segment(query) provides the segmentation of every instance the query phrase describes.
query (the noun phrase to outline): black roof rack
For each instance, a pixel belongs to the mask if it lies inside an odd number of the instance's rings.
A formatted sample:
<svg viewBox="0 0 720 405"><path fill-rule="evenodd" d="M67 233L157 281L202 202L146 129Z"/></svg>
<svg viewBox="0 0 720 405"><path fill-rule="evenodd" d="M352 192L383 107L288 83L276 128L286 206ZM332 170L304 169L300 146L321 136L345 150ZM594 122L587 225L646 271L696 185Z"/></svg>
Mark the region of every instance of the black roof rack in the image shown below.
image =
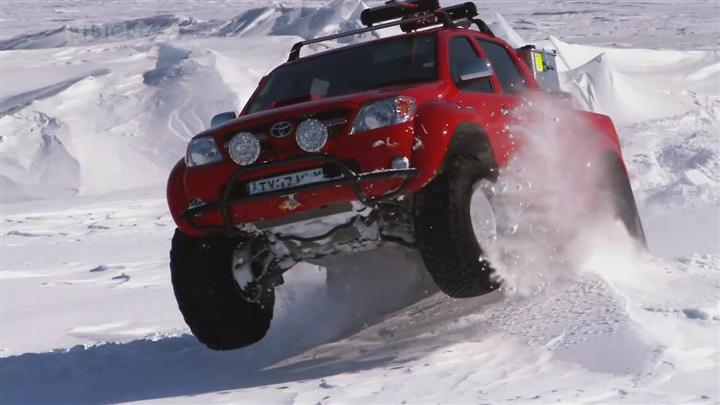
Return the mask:
<svg viewBox="0 0 720 405"><path fill-rule="evenodd" d="M447 28L456 28L455 20L465 20L459 23L463 26L473 24L477 25L478 29L486 34L493 35L485 22L475 18L478 14L475 4L471 2L439 9L438 0L412 0L404 2L390 0L386 5L364 10L361 16L361 20L366 27L354 30L307 40L295 43L290 52L288 61L294 61L300 58L300 51L303 46L391 27L399 25L403 32L411 32L421 28L442 24Z"/></svg>
<svg viewBox="0 0 720 405"><path fill-rule="evenodd" d="M480 19L472 18L474 19L467 20L457 25L459 26L466 27L474 24L480 32L490 36L495 37L494 33L492 31L489 27L484 20Z"/></svg>

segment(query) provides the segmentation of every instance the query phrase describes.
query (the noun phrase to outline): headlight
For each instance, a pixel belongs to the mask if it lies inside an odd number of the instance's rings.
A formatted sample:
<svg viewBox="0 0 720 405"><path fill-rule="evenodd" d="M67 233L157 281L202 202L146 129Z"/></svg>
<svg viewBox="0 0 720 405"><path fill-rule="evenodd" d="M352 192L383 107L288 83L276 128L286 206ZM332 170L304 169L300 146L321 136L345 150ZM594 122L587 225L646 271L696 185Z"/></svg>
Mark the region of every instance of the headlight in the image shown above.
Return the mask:
<svg viewBox="0 0 720 405"><path fill-rule="evenodd" d="M261 148L260 142L254 134L247 132L241 132L233 136L228 145L229 153L232 160L240 165L248 165L254 163L258 158L260 154Z"/></svg>
<svg viewBox="0 0 720 405"><path fill-rule="evenodd" d="M195 167L217 162L222 160L222 157L218 148L213 138L209 137L201 137L192 139L189 143L186 154L186 167Z"/></svg>
<svg viewBox="0 0 720 405"><path fill-rule="evenodd" d="M407 122L413 118L416 106L413 98L405 96L400 96L395 98L379 101L363 106L359 111L352 128L351 133L352 134L393 125Z"/></svg>
<svg viewBox="0 0 720 405"><path fill-rule="evenodd" d="M296 133L296 140L299 146L306 152L316 152L322 149L326 144L328 137L328 130L324 123L317 119L308 119L299 124Z"/></svg>

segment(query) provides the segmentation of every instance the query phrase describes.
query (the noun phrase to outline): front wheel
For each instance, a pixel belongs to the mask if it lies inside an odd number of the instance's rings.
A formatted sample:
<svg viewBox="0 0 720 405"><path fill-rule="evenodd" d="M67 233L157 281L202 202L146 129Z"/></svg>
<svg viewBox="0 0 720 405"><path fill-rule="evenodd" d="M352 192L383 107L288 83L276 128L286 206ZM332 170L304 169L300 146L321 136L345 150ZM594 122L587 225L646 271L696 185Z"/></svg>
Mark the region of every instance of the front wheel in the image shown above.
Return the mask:
<svg viewBox="0 0 720 405"><path fill-rule="evenodd" d="M477 199L484 194L476 192L479 184L491 178L491 172L485 163L472 154L457 154L448 159L448 163L444 170L429 184L415 196L414 223L418 246L427 270L439 288L448 295L454 298L463 298L479 296L495 290L500 284L493 275L494 271L486 259L481 243L493 238L489 233L494 228L492 207L487 200L483 201ZM483 227L487 228L488 232L483 232Z"/></svg>
<svg viewBox="0 0 720 405"><path fill-rule="evenodd" d="M232 240L224 236L191 237L176 229L170 253L171 278L178 306L188 326L199 341L214 350L232 350L250 345L260 340L266 335L272 319L275 296L273 290L266 291L258 303L248 302L244 297L233 275L232 268L234 250L237 244Z"/></svg>

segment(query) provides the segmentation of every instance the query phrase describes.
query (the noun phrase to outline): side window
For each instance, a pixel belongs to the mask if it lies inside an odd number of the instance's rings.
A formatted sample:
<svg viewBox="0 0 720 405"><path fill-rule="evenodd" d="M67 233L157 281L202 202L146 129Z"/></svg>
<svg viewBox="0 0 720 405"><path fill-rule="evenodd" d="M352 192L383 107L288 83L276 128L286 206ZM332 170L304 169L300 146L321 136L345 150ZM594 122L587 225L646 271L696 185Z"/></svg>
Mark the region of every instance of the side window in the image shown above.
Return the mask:
<svg viewBox="0 0 720 405"><path fill-rule="evenodd" d="M496 75L505 93L519 93L527 90L527 84L524 78L505 48L497 43L476 39L486 53L493 66Z"/></svg>
<svg viewBox="0 0 720 405"><path fill-rule="evenodd" d="M493 92L492 84L489 78L481 79L461 84L459 79L460 73L460 68L465 61L479 58L469 39L465 37L453 37L450 41L450 47L449 51L450 57L450 64L451 76L460 89L465 91L480 92Z"/></svg>

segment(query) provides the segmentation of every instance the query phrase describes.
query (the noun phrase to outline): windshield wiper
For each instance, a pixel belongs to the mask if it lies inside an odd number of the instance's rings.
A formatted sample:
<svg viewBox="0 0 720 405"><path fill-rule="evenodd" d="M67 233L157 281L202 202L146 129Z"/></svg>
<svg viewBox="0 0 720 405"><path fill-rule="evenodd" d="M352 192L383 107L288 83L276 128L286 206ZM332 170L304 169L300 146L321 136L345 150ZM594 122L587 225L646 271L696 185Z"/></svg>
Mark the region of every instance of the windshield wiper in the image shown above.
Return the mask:
<svg viewBox="0 0 720 405"><path fill-rule="evenodd" d="M274 101L272 104L272 108L280 107L299 103L307 101L317 100L325 97L319 94L308 94L302 96L290 98L278 101Z"/></svg>
<svg viewBox="0 0 720 405"><path fill-rule="evenodd" d="M380 87L385 87L393 85L410 84L428 81L428 79L426 78L399 78L397 79L389 80L385 82L380 83L373 87L379 88Z"/></svg>

